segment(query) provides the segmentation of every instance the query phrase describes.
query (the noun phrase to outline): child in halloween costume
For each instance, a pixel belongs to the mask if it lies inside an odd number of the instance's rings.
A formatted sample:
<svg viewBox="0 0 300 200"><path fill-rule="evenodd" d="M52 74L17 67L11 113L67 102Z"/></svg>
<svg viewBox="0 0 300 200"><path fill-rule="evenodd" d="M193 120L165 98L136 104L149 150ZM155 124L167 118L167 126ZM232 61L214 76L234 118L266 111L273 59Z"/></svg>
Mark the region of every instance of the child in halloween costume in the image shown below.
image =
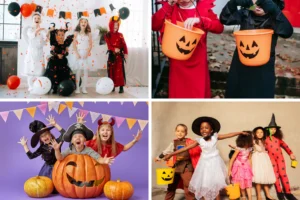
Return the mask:
<svg viewBox="0 0 300 200"><path fill-rule="evenodd" d="M31 27L26 27L23 32L23 36L25 40L28 44L27 53L26 53L24 69L23 73L27 76L28 90L29 91L31 91L33 86L34 78L38 77L43 75L45 71L45 67L44 58L43 48L46 43L47 39L47 31L43 28L40 27L41 21L41 17L40 13L34 13L33 16L33 26Z"/></svg>
<svg viewBox="0 0 300 200"><path fill-rule="evenodd" d="M44 75L50 79L52 84L53 94L57 93L58 86L62 81L70 79L74 81L73 75L68 63L67 57L69 54L68 49L71 44L73 40L74 35L69 35L65 40L65 34L68 30L68 28L66 24L66 29L57 29L51 28L50 31L50 38L51 52L50 50L51 56L48 62L46 71Z"/></svg>
<svg viewBox="0 0 300 200"><path fill-rule="evenodd" d="M275 49L278 37L287 38L293 34L293 28L287 19L281 11L284 7L284 0L234 0L230 0L223 9L220 15L220 21L225 25L241 25L241 30L260 29L270 29L274 30L274 34L272 36L272 40L270 56L268 63L258 67L249 67L242 64L239 59L237 49L235 50L229 72L225 97L228 98L274 98L275 90ZM265 44L257 44L254 40L252 44L244 44L245 49L249 50L255 48L256 51L260 46ZM257 6L253 11L249 8L255 3ZM237 6L243 7L238 11Z"/></svg>
<svg viewBox="0 0 300 200"><path fill-rule="evenodd" d="M283 132L279 129L282 127L276 125L275 117L274 113L268 127L266 127L266 128L269 133L265 141L265 146L271 160L276 178L275 187L277 194L279 200L285 200L284 196L289 200L296 200L296 199L291 193L288 176L287 177L286 171L286 167L284 158L281 150L281 146L288 153L291 159L292 160L296 159L295 155L293 153L286 143L282 140L283 136ZM280 179L284 189L284 194L281 189L280 185Z"/></svg>
<svg viewBox="0 0 300 200"><path fill-rule="evenodd" d="M29 159L33 159L41 155L43 160L45 160L45 163L41 169L39 173L39 176L46 176L52 179L52 173L53 165L55 164L56 160L54 149L52 148L51 143L52 140L56 140L58 142L62 142L62 138L65 132L65 130L60 127L56 122L52 116L48 116L50 117L47 119L52 126L47 127L43 122L36 120L30 123L29 128L34 134L31 139L31 144L32 148L35 148L40 141L40 145L39 147L36 151L32 153L29 149L27 145L27 139L24 137L21 138L19 143L23 146L26 153ZM54 135L51 134L50 130L54 128L54 127L58 129L61 133L60 137L59 137L55 139Z"/></svg>
<svg viewBox="0 0 300 200"><path fill-rule="evenodd" d="M191 58L185 61L181 61L173 59L169 59L170 63L169 82L169 98L211 98L210 83L210 79L207 60L207 55L206 38L208 32L217 33L223 33L223 26L215 15L212 10L214 0L170 0L163 3L163 7L152 16L152 31L159 31L163 34L165 19L171 20L172 23L176 24L176 21L184 22L186 28L191 29L193 26L201 29L205 32L197 46ZM190 45L189 43L185 45ZM185 81L178 81L183 80Z"/></svg>
<svg viewBox="0 0 300 200"><path fill-rule="evenodd" d="M83 124L79 123L75 123L70 126L64 135L63 140L67 142L70 142L70 147L61 153L60 149L61 143L62 142L58 143L56 141L52 141L52 145L55 150L55 155L57 160L63 160L67 155L72 154L83 154L88 155L95 159L95 160L101 164L109 164L109 165L113 163L113 157L107 157L106 154L103 158L96 152L92 149L84 145L85 141L90 140L91 140L93 136L93 132Z"/></svg>
<svg viewBox="0 0 300 200"><path fill-rule="evenodd" d="M128 56L128 52L126 43L122 33L118 32L121 23L121 19L117 16L113 16L110 20L109 25L109 31L105 36L104 38L106 42L108 49L108 55L109 53L107 64L108 77L112 79L114 83L114 87L113 91L115 91L115 87L120 87L119 92L119 93L123 93L124 91L124 86L126 81L125 68L124 63L126 58L127 60Z"/></svg>
<svg viewBox="0 0 300 200"><path fill-rule="evenodd" d="M246 190L248 198L250 200L252 199L252 193L251 195L252 185L252 181L253 175L251 167L252 163L251 162L251 157L253 142L252 135L250 131L248 135L239 135L236 141L237 147L235 148L235 152L230 160L228 172L228 176L232 178L232 182L235 183L239 183L242 194L242 199L246 199L246 195L245 190Z"/></svg>
<svg viewBox="0 0 300 200"><path fill-rule="evenodd" d="M174 181L173 183L168 185L168 190L164 200L173 200L175 196L176 189L181 181L183 182L183 188L185 192L185 198L188 200L193 200L196 196L188 190L188 187L201 153L201 149L198 145L197 147L184 152L177 155L173 157L175 170ZM156 158L156 162L160 160L165 157L164 156L173 152L180 148L186 147L187 146L194 142L192 139L186 137L188 129L186 125L182 124L178 124L175 129L176 139L170 143L170 145Z"/></svg>
<svg viewBox="0 0 300 200"><path fill-rule="evenodd" d="M76 81L77 79L76 85L77 89L76 89L75 93L80 94L79 81L82 73L81 73L83 70L83 82L81 88L82 86L82 93L86 94L88 93L86 89L87 86L88 72L89 65L88 58L91 52L92 48L92 38L90 24L89 26L88 20L85 16L81 16L79 20L79 22L75 30L74 37L75 41L73 45L75 53L77 60L77 64Z"/></svg>
<svg viewBox="0 0 300 200"><path fill-rule="evenodd" d="M195 194L195 198L199 200L203 197L207 200L220 199L219 191L227 186L225 181L227 173L225 164L221 157L220 157L218 149L216 147L218 139L220 140L236 136L242 134L247 134L249 133L240 132L225 134L218 134L221 127L219 121L211 117L200 117L195 119L192 125L192 129L195 134L202 136L202 138L198 139L190 145L165 156L164 159L165 160L169 159L170 157L191 149L195 147L200 146L202 151L201 156L198 162L189 185L189 190Z"/></svg>

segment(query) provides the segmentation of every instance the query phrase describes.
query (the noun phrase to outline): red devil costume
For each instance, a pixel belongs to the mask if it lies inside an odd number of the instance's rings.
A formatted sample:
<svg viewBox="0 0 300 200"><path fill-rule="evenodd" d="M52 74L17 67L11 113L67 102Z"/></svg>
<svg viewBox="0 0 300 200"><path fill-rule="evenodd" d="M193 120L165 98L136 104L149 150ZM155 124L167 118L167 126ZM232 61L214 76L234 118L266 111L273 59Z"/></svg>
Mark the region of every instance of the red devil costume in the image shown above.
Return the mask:
<svg viewBox="0 0 300 200"><path fill-rule="evenodd" d="M113 133L114 135L113 131L110 140L109 138L110 144L101 144L101 153L98 152L98 148L97 140L96 138L88 141L86 141L86 146L90 147L91 148L95 151L97 152L103 157L106 155L108 157L116 157L123 151L124 147L123 145L117 142L111 140L114 138ZM104 124L109 124L111 127L112 128L115 123L115 119L111 118L111 122L103 122L102 119L98 120L98 130L97 134L99 134L99 128ZM112 150L114 143L116 146L116 153L114 156ZM99 137L98 135L95 137Z"/></svg>
<svg viewBox="0 0 300 200"><path fill-rule="evenodd" d="M223 26L211 9L214 7L213 2L216 0L200 0L202 1L195 0L197 3L196 8L190 9L183 9L176 5L172 6L167 2L163 2L163 7L152 16L152 31L161 31L162 36L163 38L164 24L165 19L169 19L172 23L176 24L176 21L180 21L184 22L186 19L191 18L199 17L200 23L194 25L194 27L200 28L205 32L198 44L191 57L191 58L185 61L181 61L170 58L169 87L169 98L211 98L210 81L207 58L207 32L218 33L223 33Z"/></svg>
<svg viewBox="0 0 300 200"><path fill-rule="evenodd" d="M123 87L125 84L126 80L124 64L125 60L124 55L128 55L128 51L126 43L124 39L123 34L118 32L121 22L119 17L113 16L115 17L112 17L109 23L109 32L105 35L104 39L105 39L108 49L108 51L109 55L107 64L108 76L113 80L115 88L120 86L120 93L123 93ZM118 22L118 28L116 32L114 32L114 24ZM120 52L116 53L115 50L116 48L120 49Z"/></svg>
<svg viewBox="0 0 300 200"><path fill-rule="evenodd" d="M185 197L187 200L191 200L195 199L194 194L189 191L188 188L193 172L198 162L201 152L201 150L199 146L196 147L182 153L178 154L177 156L173 156L173 161L175 169L175 172L174 179L173 183L168 185L168 191L166 195L165 200L173 200L175 196L175 192L177 187L182 187L182 182L183 184L183 188L185 192ZM182 148L188 146L193 143L194 143L194 140L188 138L184 138L182 139L175 139L164 152L160 154L159 158L162 159L165 155L175 151L180 148Z"/></svg>
<svg viewBox="0 0 300 200"><path fill-rule="evenodd" d="M281 148L282 147L289 155L293 154L293 153L286 143L282 140L282 136L279 132L281 127L276 125L275 117L273 113L271 121L268 127L266 127L267 131L268 134L269 132L269 128L276 128L276 132L272 137L271 133L266 139L265 142L265 146L271 160L276 178L275 186L277 194L279 200L284 200L284 194L288 200L296 200L296 199L291 193L289 181L286 171L286 167L284 157ZM280 184L280 179L283 186L285 194L282 191Z"/></svg>

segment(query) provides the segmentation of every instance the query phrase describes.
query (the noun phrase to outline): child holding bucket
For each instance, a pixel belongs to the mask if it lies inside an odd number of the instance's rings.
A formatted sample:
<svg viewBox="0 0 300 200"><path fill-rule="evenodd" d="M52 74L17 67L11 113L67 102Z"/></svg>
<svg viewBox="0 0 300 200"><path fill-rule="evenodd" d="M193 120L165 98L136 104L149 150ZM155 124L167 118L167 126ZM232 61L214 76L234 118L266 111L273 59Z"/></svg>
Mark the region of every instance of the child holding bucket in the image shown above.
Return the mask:
<svg viewBox="0 0 300 200"><path fill-rule="evenodd" d="M174 38L174 52L179 51L181 55L192 54L188 60L180 60L172 58L169 59L170 63L169 82L169 98L211 98L210 81L207 59L206 37L208 32L217 33L223 33L223 26L213 12L212 9L214 5L211 0L169 0L168 2L164 2L162 8L155 13L152 17L152 31L161 31L162 37L164 32L164 23L166 19L176 25L176 21L183 22L185 29L192 29L193 26L202 29L204 32L196 46L195 38L188 38L181 34L178 38ZM175 33L184 29L178 27L178 31L174 32Z"/></svg>
<svg viewBox="0 0 300 200"><path fill-rule="evenodd" d="M228 98L274 98L275 90L275 49L278 37L287 38L293 34L293 28L287 19L281 11L284 7L284 1L260 0L230 0L223 9L220 15L221 22L225 25L241 25L241 30L262 29L270 29L274 31L271 42L271 50L267 53L270 58L267 63L256 67L250 67L242 64L238 56L238 50L236 49L234 54L229 72L225 97ZM257 43L254 37L248 42L240 42L237 46L240 52L242 50L248 53L243 52L245 57L250 60L263 53L258 48L267 44ZM243 7L238 11L237 6Z"/></svg>
<svg viewBox="0 0 300 200"><path fill-rule="evenodd" d="M201 156L193 174L189 186L189 190L195 194L195 198L199 200L203 197L207 200L211 200L215 199L220 200L219 191L227 186L226 182L225 182L227 174L225 164L221 157L220 158L219 152L216 146L218 140L229 138L242 134L249 134L244 132L240 132L218 135L221 126L218 120L211 117L200 117L195 119L192 125L192 129L194 133L203 137L198 139L189 145L165 156L163 160L166 160L173 156L184 152L200 146L202 151Z"/></svg>

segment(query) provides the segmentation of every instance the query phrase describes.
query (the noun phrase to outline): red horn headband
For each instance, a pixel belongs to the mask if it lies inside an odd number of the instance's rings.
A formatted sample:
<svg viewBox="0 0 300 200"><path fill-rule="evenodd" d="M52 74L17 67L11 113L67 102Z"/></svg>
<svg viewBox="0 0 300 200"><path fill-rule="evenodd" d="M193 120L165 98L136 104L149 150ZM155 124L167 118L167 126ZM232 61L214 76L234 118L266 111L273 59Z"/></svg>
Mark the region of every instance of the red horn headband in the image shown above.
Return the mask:
<svg viewBox="0 0 300 200"><path fill-rule="evenodd" d="M112 127L115 123L115 119L113 118L111 118L111 122L105 121L103 123L103 119L102 118L98 120L98 125L99 127L104 124L110 124Z"/></svg>

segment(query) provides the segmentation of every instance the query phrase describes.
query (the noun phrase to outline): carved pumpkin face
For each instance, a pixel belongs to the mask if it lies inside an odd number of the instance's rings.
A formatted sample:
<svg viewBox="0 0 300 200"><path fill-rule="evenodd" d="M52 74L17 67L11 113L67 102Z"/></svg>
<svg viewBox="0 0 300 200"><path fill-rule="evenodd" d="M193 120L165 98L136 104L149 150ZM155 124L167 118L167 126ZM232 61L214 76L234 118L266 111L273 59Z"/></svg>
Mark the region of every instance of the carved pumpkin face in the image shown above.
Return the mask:
<svg viewBox="0 0 300 200"><path fill-rule="evenodd" d="M197 44L197 39L193 39L192 41L187 41L185 36L183 36L178 40L180 41L176 42L177 50L181 53L185 55L190 54L195 48Z"/></svg>
<svg viewBox="0 0 300 200"><path fill-rule="evenodd" d="M253 40L252 44L251 45L247 44L244 44L242 40L241 42L240 40L239 49L242 55L246 58L251 59L255 58L258 54L259 52L259 48L257 42Z"/></svg>
<svg viewBox="0 0 300 200"><path fill-rule="evenodd" d="M172 180L174 173L173 175L173 171L168 172L167 170L167 172L165 171L162 172L162 177L161 177L164 181L168 181Z"/></svg>
<svg viewBox="0 0 300 200"><path fill-rule="evenodd" d="M54 166L53 170L52 175L53 182L57 190L62 196L70 198L90 198L99 196L103 192L103 188L106 182L110 180L110 170L108 165L99 164L91 157L87 155L79 155L73 154L68 156L61 161L57 161Z"/></svg>
<svg viewBox="0 0 300 200"><path fill-rule="evenodd" d="M162 169L157 169L157 184L160 185L164 185L173 183L174 175L175 172L174 168L160 168Z"/></svg>

